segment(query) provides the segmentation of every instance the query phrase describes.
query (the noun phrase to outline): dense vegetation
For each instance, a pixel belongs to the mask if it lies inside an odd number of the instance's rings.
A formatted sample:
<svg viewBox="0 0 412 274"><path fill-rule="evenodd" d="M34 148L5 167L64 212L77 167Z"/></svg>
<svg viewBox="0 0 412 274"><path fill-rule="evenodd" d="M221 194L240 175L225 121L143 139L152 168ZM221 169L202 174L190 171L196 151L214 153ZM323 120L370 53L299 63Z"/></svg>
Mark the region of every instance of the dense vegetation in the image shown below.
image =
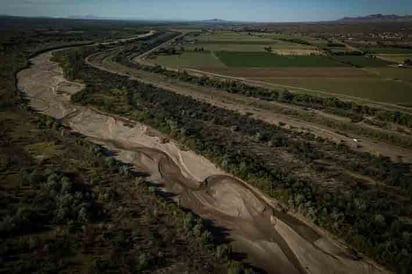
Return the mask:
<svg viewBox="0 0 412 274"><path fill-rule="evenodd" d="M70 67L76 72L75 78L83 80L86 84L86 89L71 98L76 102L96 107L104 111L118 114L141 121L158 129L212 160L226 170L252 183L270 195L284 202L289 208L303 213L315 223L328 229L343 238L359 250L400 273L409 273L412 269L412 228L404 217L411 215L410 197L412 196L410 166L393 163L387 158L356 152L343 145L339 145L317 138L310 134L298 133L265 123L261 121L207 104L120 76L97 70L77 61L85 58L90 53L80 50L72 50L59 54L57 58L65 68ZM292 101L296 95L285 92L273 96ZM213 85L220 85L227 89L225 82L211 81ZM352 104L330 99L331 104ZM243 92L247 93L254 89L247 86ZM152 70L165 71L158 67ZM236 82L227 85L237 86ZM365 107L364 111L371 110Z"/></svg>
<svg viewBox="0 0 412 274"><path fill-rule="evenodd" d="M157 270L166 273L251 273L239 263L230 260L231 252L222 239L214 238L202 220L180 208L173 202L158 196L154 188L148 186L141 174L111 157L111 153L83 138L72 133L59 122L32 111L16 88L16 72L28 65L28 57L47 49L94 39L94 34L87 35L88 25L83 30L84 40L72 39L62 34L56 25L63 24L70 29L69 22L56 20L38 23L37 19L14 19L25 27L10 23L14 27L2 31L0 62L0 202L0 272L5 273L150 273ZM46 38L36 38L36 32L26 26L27 20L51 32ZM115 28L124 35L128 35L130 30L122 33L122 24L117 26L107 23L101 27L107 29ZM100 29L100 37L104 37L104 31ZM77 73L72 70L68 75ZM20 31L26 32L23 37Z"/></svg>

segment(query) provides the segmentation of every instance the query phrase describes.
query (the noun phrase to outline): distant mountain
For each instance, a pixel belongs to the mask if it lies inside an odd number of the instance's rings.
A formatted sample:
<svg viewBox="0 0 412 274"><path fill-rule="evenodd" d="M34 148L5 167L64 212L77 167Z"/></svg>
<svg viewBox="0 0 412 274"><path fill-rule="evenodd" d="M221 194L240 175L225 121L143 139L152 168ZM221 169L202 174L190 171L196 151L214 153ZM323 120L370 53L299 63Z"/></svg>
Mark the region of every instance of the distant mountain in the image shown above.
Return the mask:
<svg viewBox="0 0 412 274"><path fill-rule="evenodd" d="M372 15L356 17L345 17L341 19L337 20L343 22L372 22L391 21L412 21L412 15L407 15L403 16L397 15L391 14L393 15L373 14Z"/></svg>
<svg viewBox="0 0 412 274"><path fill-rule="evenodd" d="M76 19L93 20L99 20L112 19L114 18L102 17L96 16L91 14L87 14L85 15L78 15L68 16L67 18L72 19Z"/></svg>

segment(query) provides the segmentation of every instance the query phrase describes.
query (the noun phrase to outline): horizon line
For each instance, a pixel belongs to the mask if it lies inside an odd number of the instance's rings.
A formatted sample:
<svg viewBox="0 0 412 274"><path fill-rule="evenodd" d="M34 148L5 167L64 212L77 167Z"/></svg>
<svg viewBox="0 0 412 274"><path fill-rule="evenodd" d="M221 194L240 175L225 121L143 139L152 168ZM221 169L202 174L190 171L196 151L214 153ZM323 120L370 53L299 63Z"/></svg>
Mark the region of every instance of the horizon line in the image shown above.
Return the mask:
<svg viewBox="0 0 412 274"><path fill-rule="evenodd" d="M406 14L402 15L398 14L388 14L376 13L374 14L363 15L355 16L346 16L335 19L327 20L318 20L296 21L252 21L234 20L218 18L206 19L171 19L173 18L165 19L155 19L127 17L114 17L96 16L91 14L81 15L55 16L30 16L7 14L0 14L0 17L9 17L32 18L42 18L55 19L78 20L101 21L134 21L157 22L172 22L176 23L181 22L181 23L196 22L212 22L214 21L224 23L257 23L261 24L268 23L311 23L332 22L336 22L341 20L348 19L364 18L370 16L378 15L389 16L408 17L412 17L412 14Z"/></svg>

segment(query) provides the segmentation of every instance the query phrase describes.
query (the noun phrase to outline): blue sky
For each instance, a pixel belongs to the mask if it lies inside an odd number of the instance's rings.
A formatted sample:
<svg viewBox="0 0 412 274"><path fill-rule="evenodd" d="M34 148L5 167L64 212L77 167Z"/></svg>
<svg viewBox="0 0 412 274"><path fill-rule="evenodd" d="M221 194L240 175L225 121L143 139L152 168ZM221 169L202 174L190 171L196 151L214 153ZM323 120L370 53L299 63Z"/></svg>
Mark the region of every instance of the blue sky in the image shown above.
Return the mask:
<svg viewBox="0 0 412 274"><path fill-rule="evenodd" d="M174 19L197 20L217 18L229 20L252 21L271 21L275 22L296 21L308 21L331 20L347 16L358 16L376 13L405 15L412 14L412 0L0 0L0 14L5 14L25 16L44 16L59 17L92 15L102 17L131 18L138 19Z"/></svg>

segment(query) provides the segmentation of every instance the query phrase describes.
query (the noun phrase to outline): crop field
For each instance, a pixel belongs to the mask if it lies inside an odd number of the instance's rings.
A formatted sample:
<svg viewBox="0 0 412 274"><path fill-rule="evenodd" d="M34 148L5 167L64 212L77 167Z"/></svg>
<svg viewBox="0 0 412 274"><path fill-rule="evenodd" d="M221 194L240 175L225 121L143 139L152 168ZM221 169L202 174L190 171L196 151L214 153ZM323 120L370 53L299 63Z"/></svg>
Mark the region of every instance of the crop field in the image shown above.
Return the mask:
<svg viewBox="0 0 412 274"><path fill-rule="evenodd" d="M360 49L363 51L367 51L376 54L412 54L412 48L407 48L389 47L361 47Z"/></svg>
<svg viewBox="0 0 412 274"><path fill-rule="evenodd" d="M393 67L390 67L386 68L369 68L366 70L378 76L386 79L399 80L403 81L410 82L412 83L412 71L411 69L397 68Z"/></svg>
<svg viewBox="0 0 412 274"><path fill-rule="evenodd" d="M318 55L322 55L322 53L321 51L317 49L305 48L276 48L271 51L273 54L282 55L292 55L301 56Z"/></svg>
<svg viewBox="0 0 412 274"><path fill-rule="evenodd" d="M237 77L242 77L249 78L258 77L262 78L269 77L325 77L335 78L356 77L374 77L375 72L371 72L361 69L350 67L338 67L320 68L322 67L304 68L289 67L279 68L227 68L229 67L208 69L207 67L200 67L199 69L215 73Z"/></svg>
<svg viewBox="0 0 412 274"><path fill-rule="evenodd" d="M230 67L337 67L344 66L346 65L331 59L325 56L282 56L266 53L259 53L237 52L223 52L217 52L216 54L222 62L226 65Z"/></svg>
<svg viewBox="0 0 412 274"><path fill-rule="evenodd" d="M209 32L194 33L185 37L183 44L177 45L183 47L185 51L178 55L162 55L156 56L155 62L160 65L178 68L193 68L219 74L252 79L294 87L308 89L312 92L320 91L324 93L339 94L374 100L382 102L407 105L412 105L411 92L412 74L409 69L396 68L396 64L412 57L412 49L392 47L362 46L353 48L344 46L332 46L342 44L340 40L321 38L277 32L245 32L215 31ZM378 56L370 58L365 56L351 55L329 55L334 52L350 52L357 49L370 51ZM203 52L196 52L200 47Z"/></svg>
<svg viewBox="0 0 412 274"><path fill-rule="evenodd" d="M384 67L389 65L392 63L387 61L375 58L369 58L362 56L336 56L332 57L339 62L345 63L358 67Z"/></svg>
<svg viewBox="0 0 412 274"><path fill-rule="evenodd" d="M209 41L216 42L220 41L221 42L231 42L229 41L238 42L242 41L245 42L272 42L273 40L269 38L263 38L252 35L247 34L249 33L227 32L217 32L211 33L207 32L209 33L203 33L196 37L193 38L201 42L205 42Z"/></svg>
<svg viewBox="0 0 412 274"><path fill-rule="evenodd" d="M169 55L165 56L165 55L158 56L155 60L156 63L163 66L167 66L179 68L184 67L197 67L201 64L206 67L224 67L224 65L213 53L209 52L186 52L179 55Z"/></svg>
<svg viewBox="0 0 412 274"><path fill-rule="evenodd" d="M196 43L185 47L185 51L192 51L202 47L206 51L219 51L242 52L268 52L265 48L270 47L272 53L280 55L312 55L310 54L319 55L323 54L318 49L314 48L290 47L277 44L270 44L266 45L258 44L247 44L241 43L237 44L225 43Z"/></svg>
<svg viewBox="0 0 412 274"><path fill-rule="evenodd" d="M283 39L292 39L296 38L307 42L313 45L326 45L328 42L324 39L307 36L298 36L281 33L259 33L257 32L253 33L253 32L250 34L263 38L267 38L276 40Z"/></svg>
<svg viewBox="0 0 412 274"><path fill-rule="evenodd" d="M186 51L189 50L193 50L197 48L202 48L206 51L226 51L249 52L265 52L265 48L271 46L269 47L273 48L277 46L274 44L262 44L258 43L258 44L254 43L248 44L250 43L206 43L200 42L202 43L197 43L186 45L184 47Z"/></svg>
<svg viewBox="0 0 412 274"><path fill-rule="evenodd" d="M256 77L255 79L283 85L285 85L333 93L369 99L382 102L406 105L412 105L412 85L406 83L393 80L387 80L376 78L359 78L355 77L347 78L328 78L306 77L289 77L267 78L262 78Z"/></svg>
<svg viewBox="0 0 412 274"><path fill-rule="evenodd" d="M213 33L203 33L197 36L191 35L186 37L186 43L184 46L186 50L193 50L197 48L202 48L208 51L220 51L243 52L264 52L268 50L264 48L270 47L271 52L280 55L320 55L323 53L315 46L298 43L291 41L291 36L273 34L268 35L253 33L223 32L215 32Z"/></svg>
<svg viewBox="0 0 412 274"><path fill-rule="evenodd" d="M381 59L393 62L402 63L407 59L412 59L412 53L408 53L410 54L380 54L376 56L379 57Z"/></svg>

